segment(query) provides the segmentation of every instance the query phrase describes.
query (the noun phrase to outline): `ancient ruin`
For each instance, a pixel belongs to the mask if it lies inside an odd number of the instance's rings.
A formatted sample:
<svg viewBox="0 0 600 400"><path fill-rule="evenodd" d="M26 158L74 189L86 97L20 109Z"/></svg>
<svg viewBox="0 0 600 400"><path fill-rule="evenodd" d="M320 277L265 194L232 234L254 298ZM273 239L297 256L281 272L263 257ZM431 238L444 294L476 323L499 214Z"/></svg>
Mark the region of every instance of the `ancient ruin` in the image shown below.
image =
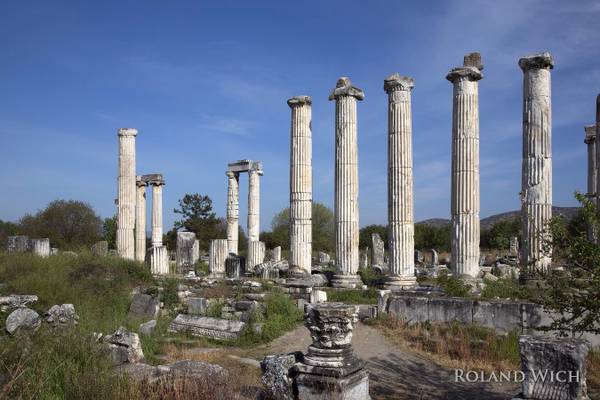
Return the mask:
<svg viewBox="0 0 600 400"><path fill-rule="evenodd" d="M122 128L118 130L119 148L118 196L116 201L118 210L117 235L116 243L119 256L133 260L135 257L135 245L134 236L136 209L136 165L135 142L138 131L132 128Z"/></svg>

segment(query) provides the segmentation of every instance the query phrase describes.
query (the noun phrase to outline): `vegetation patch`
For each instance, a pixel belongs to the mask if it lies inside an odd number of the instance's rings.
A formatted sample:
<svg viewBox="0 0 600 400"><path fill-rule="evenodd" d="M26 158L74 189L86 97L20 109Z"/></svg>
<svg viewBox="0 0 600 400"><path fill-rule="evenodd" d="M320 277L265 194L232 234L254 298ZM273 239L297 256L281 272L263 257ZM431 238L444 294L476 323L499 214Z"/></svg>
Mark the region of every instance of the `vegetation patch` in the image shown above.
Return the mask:
<svg viewBox="0 0 600 400"><path fill-rule="evenodd" d="M350 290L346 290L326 289L328 302L340 302L352 304L377 304L377 290L374 288L370 288L366 290L354 289Z"/></svg>

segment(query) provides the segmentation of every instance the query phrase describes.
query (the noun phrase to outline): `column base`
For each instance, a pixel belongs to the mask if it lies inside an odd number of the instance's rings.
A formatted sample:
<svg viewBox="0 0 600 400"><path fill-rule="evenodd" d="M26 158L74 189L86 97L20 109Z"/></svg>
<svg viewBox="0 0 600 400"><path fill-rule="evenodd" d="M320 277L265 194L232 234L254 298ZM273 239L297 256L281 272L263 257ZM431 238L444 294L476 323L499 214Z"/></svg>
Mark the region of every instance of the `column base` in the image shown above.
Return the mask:
<svg viewBox="0 0 600 400"><path fill-rule="evenodd" d="M331 282L332 286L336 288L362 289L364 285L362 281L360 276L355 274L353 275L349 275L335 274Z"/></svg>
<svg viewBox="0 0 600 400"><path fill-rule="evenodd" d="M369 389L369 378L366 370L362 369L343 377L337 377L309 374L300 372L296 378L296 383L298 390L298 400L370 400Z"/></svg>
<svg viewBox="0 0 600 400"><path fill-rule="evenodd" d="M419 286L417 282L416 277L390 276L387 280L384 285L385 289L396 291L414 288L414 287Z"/></svg>

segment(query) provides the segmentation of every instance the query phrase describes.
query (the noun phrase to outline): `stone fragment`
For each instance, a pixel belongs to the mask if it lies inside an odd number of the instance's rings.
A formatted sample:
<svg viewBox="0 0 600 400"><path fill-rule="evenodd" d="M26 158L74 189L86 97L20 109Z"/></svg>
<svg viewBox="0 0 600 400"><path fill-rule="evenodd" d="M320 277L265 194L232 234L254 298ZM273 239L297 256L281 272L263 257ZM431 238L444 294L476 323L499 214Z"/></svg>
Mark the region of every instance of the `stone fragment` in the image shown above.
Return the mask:
<svg viewBox="0 0 600 400"><path fill-rule="evenodd" d="M260 363L262 374L261 380L266 389L268 394L272 399L287 400L295 400L294 390L293 386L295 373L293 370L294 365L302 359L302 352L294 352L294 353L275 355L268 355Z"/></svg>
<svg viewBox="0 0 600 400"><path fill-rule="evenodd" d="M372 241L371 266L384 266L384 243L378 233L372 233Z"/></svg>
<svg viewBox="0 0 600 400"><path fill-rule="evenodd" d="M166 365L162 365L154 366L142 363L130 364L123 364L117 369L120 373L125 374L130 378L136 381L152 384L160 380L170 380L177 379L194 380L199 379L215 385L219 385L226 384L229 375L227 371L218 365L200 361L185 360Z"/></svg>
<svg viewBox="0 0 600 400"><path fill-rule="evenodd" d="M62 305L55 305L50 308L44 315L46 322L50 324L54 327L71 326L78 325L79 317L76 312L73 304L64 304Z"/></svg>
<svg viewBox="0 0 600 400"><path fill-rule="evenodd" d="M105 335L102 339L111 355L113 365L120 365L126 363L136 363L144 360L144 356L138 334L128 331L125 327L120 327L111 335Z"/></svg>
<svg viewBox="0 0 600 400"><path fill-rule="evenodd" d="M276 263L281 261L281 246L277 246L271 250L271 254L270 261Z"/></svg>
<svg viewBox="0 0 600 400"><path fill-rule="evenodd" d="M15 236L8 236L7 241L7 252L10 253L22 252L26 252L30 250L30 242L28 236L20 235Z"/></svg>
<svg viewBox="0 0 600 400"><path fill-rule="evenodd" d="M226 274L227 278L239 278L244 272L244 266L243 268L244 261L244 257L239 257L234 254L229 254L225 261L225 266Z"/></svg>
<svg viewBox="0 0 600 400"><path fill-rule="evenodd" d="M144 335L151 335L155 330L157 325L157 321L153 319L147 322L140 324L138 330L139 334Z"/></svg>
<svg viewBox="0 0 600 400"><path fill-rule="evenodd" d="M138 293L134 295L131 303L129 309L129 316L136 318L157 318L160 307L159 301L155 298L150 295Z"/></svg>
<svg viewBox="0 0 600 400"><path fill-rule="evenodd" d="M108 254L108 242L106 241L100 241L91 246L91 250L92 254L98 257L106 257Z"/></svg>
<svg viewBox="0 0 600 400"><path fill-rule="evenodd" d="M5 322L6 331L12 335L32 333L40 327L41 323L41 319L38 313L26 307L22 307L15 310L9 314Z"/></svg>
<svg viewBox="0 0 600 400"><path fill-rule="evenodd" d="M422 264L424 261L424 257L421 251L416 249L415 248L414 255L414 262L417 264Z"/></svg>
<svg viewBox="0 0 600 400"><path fill-rule="evenodd" d="M245 322L208 317L194 316L183 314L179 314L171 323L168 329L171 332L187 332L194 336L207 337L218 340L235 340L240 336L241 332L245 325Z"/></svg>
<svg viewBox="0 0 600 400"><path fill-rule="evenodd" d="M312 303L316 303L327 302L327 292L323 290L312 290L310 294L310 302Z"/></svg>
<svg viewBox="0 0 600 400"><path fill-rule="evenodd" d="M194 270L195 259L194 261L195 253L194 247L196 242L196 236L194 232L187 232L181 231L177 232L176 263L176 269L177 273L183 274Z"/></svg>
<svg viewBox="0 0 600 400"><path fill-rule="evenodd" d="M188 314L193 315L203 315L206 313L209 306L209 302L207 298L190 297L187 299L188 309Z"/></svg>
<svg viewBox="0 0 600 400"><path fill-rule="evenodd" d="M50 254L50 242L49 238L44 238L40 239L30 239L30 247L32 252L36 255L42 257L48 257Z"/></svg>
<svg viewBox="0 0 600 400"><path fill-rule="evenodd" d="M325 252L319 251L318 256L318 260L319 264L328 264L331 260L329 254Z"/></svg>
<svg viewBox="0 0 600 400"><path fill-rule="evenodd" d="M38 301L38 296L34 295L11 295L7 296L0 296L0 311L4 312L18 308L27 306L28 304L33 303Z"/></svg>

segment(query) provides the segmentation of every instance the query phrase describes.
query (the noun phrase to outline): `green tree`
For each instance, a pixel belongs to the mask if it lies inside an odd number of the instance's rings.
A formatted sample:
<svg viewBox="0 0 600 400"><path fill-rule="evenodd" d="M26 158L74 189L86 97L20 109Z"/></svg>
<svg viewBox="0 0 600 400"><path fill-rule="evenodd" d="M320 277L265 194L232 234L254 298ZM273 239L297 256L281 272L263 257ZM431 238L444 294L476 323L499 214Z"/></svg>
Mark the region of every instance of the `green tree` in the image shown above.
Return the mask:
<svg viewBox="0 0 600 400"><path fill-rule="evenodd" d="M387 230L387 226L381 225L369 225L360 229L359 234L359 245L361 249L367 247L372 248L372 233L378 233L380 237L384 242L385 250L388 246L387 234L388 236Z"/></svg>
<svg viewBox="0 0 600 400"><path fill-rule="evenodd" d="M226 238L226 221L222 218L217 218L213 210L212 201L209 196L196 193L194 194L186 194L183 198L179 200L179 208L173 210L177 214L181 214L182 219L175 222L173 230L167 233L166 241L169 248L174 249L175 247L177 231L183 229L195 233L201 249L208 250L212 239L222 238Z"/></svg>
<svg viewBox="0 0 600 400"><path fill-rule="evenodd" d="M502 220L496 223L488 230L482 230L480 237L481 247L491 249L508 249L510 246L510 237L516 237L520 238L521 234L521 221L519 217L507 220Z"/></svg>
<svg viewBox="0 0 600 400"><path fill-rule="evenodd" d="M581 213L584 223L578 222L569 224L561 217L554 217L548 226L551 236L545 240L545 249L552 248L553 263L562 263L565 270L552 270L542 275L545 285L542 297L542 303L546 309L553 310L552 323L544 328L559 332L560 336L573 335L579 335L586 332L600 334L600 266L600 248L593 240L589 240L587 233L587 226L595 227L596 232L600 232L600 213L595 204L580 193L575 193L576 198L583 206Z"/></svg>
<svg viewBox="0 0 600 400"><path fill-rule="evenodd" d="M449 223L439 227L424 224L415 224L414 230L415 248L422 250L434 248L439 251L450 251L451 241L451 227Z"/></svg>
<svg viewBox="0 0 600 400"><path fill-rule="evenodd" d="M108 242L109 248L114 249L116 248L117 223L117 214L112 217L104 219L102 229L102 239Z"/></svg>
<svg viewBox="0 0 600 400"><path fill-rule="evenodd" d="M102 231L102 221L90 205L84 202L72 200L55 200L48 204L46 208L33 215L28 214L21 218L19 225L19 229L20 233L33 237L41 238L48 237L52 246L62 249L78 249L82 247L88 247L100 240Z"/></svg>
<svg viewBox="0 0 600 400"><path fill-rule="evenodd" d="M18 234L18 225L12 222L8 221L4 221L0 220L0 248L4 249L6 247L8 236L12 236Z"/></svg>
<svg viewBox="0 0 600 400"><path fill-rule="evenodd" d="M334 212L322 203L312 203L312 241L313 251L326 251L330 252L334 250ZM273 217L271 225L271 231L261 233L261 241L264 241L267 247L272 248L278 246L282 246L282 248L289 248L289 207L280 211Z"/></svg>

